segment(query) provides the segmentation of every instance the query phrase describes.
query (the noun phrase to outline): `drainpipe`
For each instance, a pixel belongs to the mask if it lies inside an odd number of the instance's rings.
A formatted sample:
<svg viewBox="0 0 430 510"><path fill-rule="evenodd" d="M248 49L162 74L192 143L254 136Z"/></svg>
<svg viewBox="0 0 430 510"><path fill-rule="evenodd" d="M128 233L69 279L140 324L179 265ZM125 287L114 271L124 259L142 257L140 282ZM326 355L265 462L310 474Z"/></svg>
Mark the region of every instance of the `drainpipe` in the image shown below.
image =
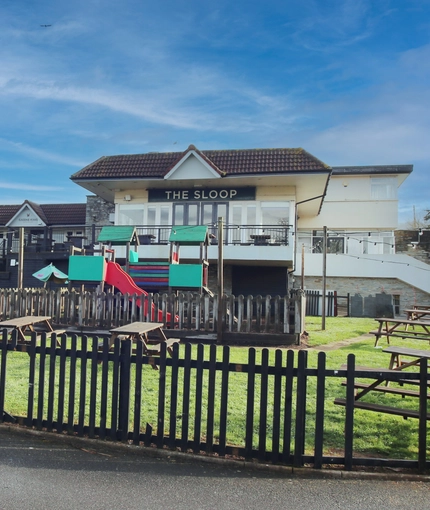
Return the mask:
<svg viewBox="0 0 430 510"><path fill-rule="evenodd" d="M297 234L298 212L298 205L311 201L326 197L326 193L324 193L324 194L300 201L295 203L295 216L294 235L295 239L293 249L293 266L292 270L288 272L288 276L289 276L295 272L296 266L296 250Z"/></svg>

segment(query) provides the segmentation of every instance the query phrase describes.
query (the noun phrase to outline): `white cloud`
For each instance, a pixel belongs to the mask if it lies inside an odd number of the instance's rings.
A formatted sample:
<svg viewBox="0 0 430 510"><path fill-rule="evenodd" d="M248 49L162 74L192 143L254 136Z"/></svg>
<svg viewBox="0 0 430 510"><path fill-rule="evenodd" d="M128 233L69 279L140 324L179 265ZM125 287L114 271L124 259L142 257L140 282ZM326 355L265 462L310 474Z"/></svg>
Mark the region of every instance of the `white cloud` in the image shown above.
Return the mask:
<svg viewBox="0 0 430 510"><path fill-rule="evenodd" d="M21 182L14 182L0 181L0 188L11 190L37 191L60 191L64 189L64 187L44 185L39 185L29 184Z"/></svg>
<svg viewBox="0 0 430 510"><path fill-rule="evenodd" d="M37 158L38 160L47 161L64 165L76 167L85 165L81 160L80 160L60 154L52 153L44 150L29 146L23 143L0 138L0 147L4 150L11 151L23 155Z"/></svg>

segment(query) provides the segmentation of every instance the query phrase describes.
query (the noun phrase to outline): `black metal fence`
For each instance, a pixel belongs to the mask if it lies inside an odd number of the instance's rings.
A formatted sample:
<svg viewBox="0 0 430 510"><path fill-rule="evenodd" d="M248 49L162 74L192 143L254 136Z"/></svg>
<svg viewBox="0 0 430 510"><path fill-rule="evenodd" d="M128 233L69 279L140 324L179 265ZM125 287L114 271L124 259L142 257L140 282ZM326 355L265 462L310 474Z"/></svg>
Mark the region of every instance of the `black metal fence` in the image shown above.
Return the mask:
<svg viewBox="0 0 430 510"><path fill-rule="evenodd" d="M4 331L0 351L0 409L3 421L13 421L37 429L143 445L224 457L233 456L249 460L296 466L311 465L316 469L329 464L351 469L355 466L389 466L424 470L430 467L427 458L427 387L429 379L426 360L421 362L419 373L391 372L383 376L392 381L418 380L419 390L416 437L417 458L413 460L360 456L353 450L356 437L354 391L356 378L381 378L381 372L355 369L355 356L348 355L347 368L337 370L327 369L325 353L320 351L316 368L309 368L307 351L300 352L262 349L259 361L253 348L246 351L246 362L233 362L230 357L230 348L187 344L175 348L172 356L166 356L165 346L159 358L144 356L141 342L136 345L117 339L112 350L108 350L108 340L64 335L60 338L41 336L39 344L34 333L28 345L20 345ZM335 381L340 393L342 379L346 379L345 408L334 406L327 390L330 381ZM341 420L336 443L326 429L335 420ZM395 416L392 429L392 440L400 431Z"/></svg>
<svg viewBox="0 0 430 510"><path fill-rule="evenodd" d="M45 234L35 236L26 232L24 242L26 251L45 252L70 250L71 246L91 250L97 242L102 226L92 224L82 228L82 236L70 235L63 229L47 228ZM232 225L226 224L223 230L223 241L225 245L251 245L284 246L289 245L293 225ZM136 230L140 244L168 244L173 225L154 225L150 226L136 226ZM0 254L13 253L19 253L19 239L10 234L5 238L0 240ZM217 244L219 238L218 225L208 225L212 244Z"/></svg>
<svg viewBox="0 0 430 510"><path fill-rule="evenodd" d="M326 316L350 316L350 295L348 294L344 296L339 295L336 291L327 291L326 296ZM322 293L318 290L305 290L306 300L306 316L321 316L322 312Z"/></svg>

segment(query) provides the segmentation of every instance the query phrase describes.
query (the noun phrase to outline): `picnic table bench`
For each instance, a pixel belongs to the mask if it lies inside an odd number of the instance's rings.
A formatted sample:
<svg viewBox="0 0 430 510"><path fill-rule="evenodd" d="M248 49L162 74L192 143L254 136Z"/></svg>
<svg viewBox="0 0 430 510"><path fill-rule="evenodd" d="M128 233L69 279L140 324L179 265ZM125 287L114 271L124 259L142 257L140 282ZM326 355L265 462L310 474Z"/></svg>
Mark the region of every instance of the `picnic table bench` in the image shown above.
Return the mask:
<svg viewBox="0 0 430 510"><path fill-rule="evenodd" d="M418 365L422 359L430 359L430 350L415 349L411 348L393 346L389 346L382 351L390 355L390 360L388 369L373 368L365 367L356 367L356 370L378 373L378 378L371 383L358 382L354 381L354 387L356 391L354 399L354 407L366 410L374 411L401 416L405 418L419 418L419 411L396 407L360 401L362 397L371 391L381 392L398 395L402 397L420 397L420 392L413 390L389 386L389 375L395 372L402 371L409 367ZM401 384L420 384L420 380L406 378L395 381ZM346 406L346 398L335 398L334 404ZM402 361L401 356L413 358L411 361ZM343 380L342 385L346 386L347 382ZM427 419L430 420L430 413L427 413ZM427 393L427 399L430 399L430 394ZM341 368L346 369L345 364Z"/></svg>
<svg viewBox="0 0 430 510"><path fill-rule="evenodd" d="M11 335L15 330L17 333L17 339L18 343L27 343L26 334L30 334L34 332L39 333L37 332L55 333L59 335L65 332L65 330L54 330L51 323L51 316L25 316L3 321L0 322L0 331L6 329Z"/></svg>
<svg viewBox="0 0 430 510"><path fill-rule="evenodd" d="M410 366L418 365L421 359L430 359L430 350L426 350L404 347L390 346L382 350L387 353L392 355L389 364L389 369L391 369L399 367L406 368ZM410 357L414 358L414 360L410 362L402 362L401 356Z"/></svg>
<svg viewBox="0 0 430 510"><path fill-rule="evenodd" d="M166 344L167 350L171 356L173 352L173 345L180 342L180 339L176 338L167 338L163 330L164 323L142 322L134 322L129 324L119 327L110 330L111 335L109 343L109 348L112 346L116 338L125 339L130 339L134 341L139 341L143 343L143 348L144 354L149 355L160 354L162 343ZM150 337L151 333L157 335L156 340Z"/></svg>
<svg viewBox="0 0 430 510"><path fill-rule="evenodd" d="M419 418L419 411L410 409L402 408L398 408L393 406L389 406L385 405L366 402L355 401L354 406L356 408L377 412L400 416L406 419L409 418ZM345 406L346 404L346 399L338 398L334 402L335 404ZM427 420L430 420L430 413L427 413Z"/></svg>
<svg viewBox="0 0 430 510"><path fill-rule="evenodd" d="M430 321L404 319L400 318L374 318L378 323L378 329L368 332L375 335L375 347L377 346L378 342L381 337L386 337L389 345L391 337L415 339L421 339L430 341ZM415 329L408 329L411 325Z"/></svg>
<svg viewBox="0 0 430 510"><path fill-rule="evenodd" d="M408 321L409 320L420 320L426 317L430 317L430 308L412 308L408 309L405 309L404 312L406 313Z"/></svg>

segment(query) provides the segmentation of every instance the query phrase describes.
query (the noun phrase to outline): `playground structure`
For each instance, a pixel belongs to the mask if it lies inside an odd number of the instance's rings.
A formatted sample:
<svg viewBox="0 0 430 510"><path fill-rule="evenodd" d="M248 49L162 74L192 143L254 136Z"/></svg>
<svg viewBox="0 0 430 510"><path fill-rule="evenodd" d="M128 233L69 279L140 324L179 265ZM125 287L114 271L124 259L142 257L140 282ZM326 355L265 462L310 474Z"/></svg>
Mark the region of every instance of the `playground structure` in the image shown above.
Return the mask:
<svg viewBox="0 0 430 510"><path fill-rule="evenodd" d="M208 255L209 235L207 226L175 226L172 229L169 239L170 244L169 271L169 288L172 290L193 290L200 293L206 292L210 293L208 286L208 266L209 268ZM180 246L197 246L200 248L199 253L198 262L194 263L182 263L180 260Z"/></svg>
<svg viewBox="0 0 430 510"><path fill-rule="evenodd" d="M171 292L185 290L211 294L208 288L208 259L207 254L209 242L208 226L181 226L173 227L170 236L170 254L168 263L152 262L139 262L137 250L139 239L134 226L104 226L98 238L99 249L94 251L92 256L87 256L84 250L75 248L69 258L69 288L77 284L97 286L103 292L105 283L123 294L148 296L148 292L141 287L145 285L149 290L165 288ZM199 246L198 262L194 263L184 263L180 261L180 246ZM124 268L115 261L115 246L126 246L126 263ZM151 320L162 320L162 311L155 317L155 306L152 302L152 309ZM147 314L148 301L144 300L144 313ZM134 243L136 250L130 249ZM144 267L144 271L137 270ZM166 320L170 320L169 313ZM75 251L80 254L75 255Z"/></svg>
<svg viewBox="0 0 430 510"><path fill-rule="evenodd" d="M105 284L109 285L123 294L143 296L148 296L147 292L136 285L133 279L115 260L112 246L119 245L127 245L127 262L126 267L128 267L130 258L134 258L130 249L131 242L139 243L134 227L104 227L101 232L98 240L101 243L108 241L109 247L103 246L99 249L100 255L87 256L84 254L76 255L72 254L69 258L69 287L78 284L84 285L88 283L99 286L102 291ZM156 314L155 304L151 303L151 320L163 321L163 314L160 309ZM144 314L147 315L148 311L148 302L144 299ZM170 321L170 313L167 313L166 318ZM136 303L140 306L141 301L139 299Z"/></svg>

